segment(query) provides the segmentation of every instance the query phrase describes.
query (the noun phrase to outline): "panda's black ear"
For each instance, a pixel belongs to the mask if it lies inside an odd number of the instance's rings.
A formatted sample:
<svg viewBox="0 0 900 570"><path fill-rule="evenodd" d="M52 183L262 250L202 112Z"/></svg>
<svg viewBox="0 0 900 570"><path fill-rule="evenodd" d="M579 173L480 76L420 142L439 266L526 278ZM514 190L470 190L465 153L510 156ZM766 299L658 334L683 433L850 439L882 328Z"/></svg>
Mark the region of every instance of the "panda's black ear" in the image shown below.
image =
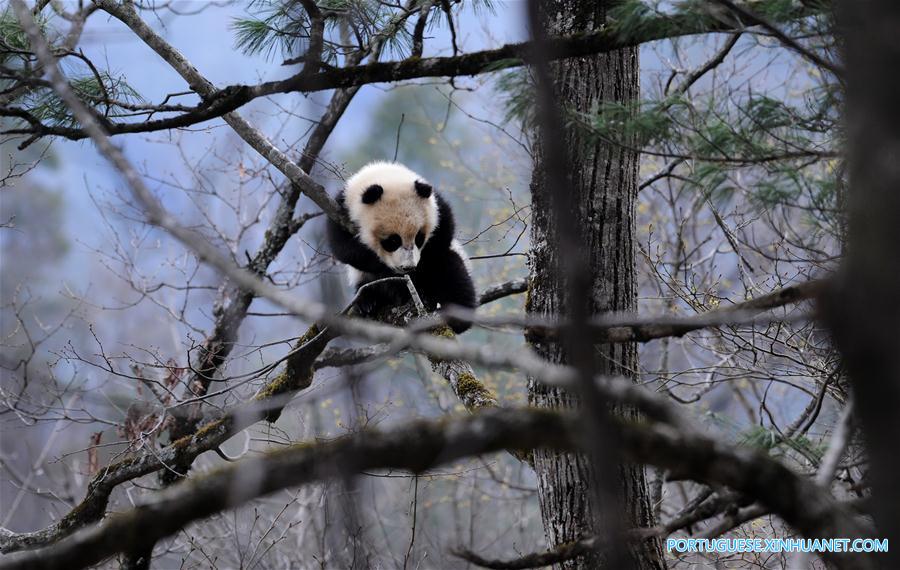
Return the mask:
<svg viewBox="0 0 900 570"><path fill-rule="evenodd" d="M362 196L362 202L365 204L373 204L377 202L381 197L384 191L381 185L370 185L363 193Z"/></svg>
<svg viewBox="0 0 900 570"><path fill-rule="evenodd" d="M428 198L431 196L433 189L431 185L425 182L420 180L415 180L415 188L418 195L422 198Z"/></svg>

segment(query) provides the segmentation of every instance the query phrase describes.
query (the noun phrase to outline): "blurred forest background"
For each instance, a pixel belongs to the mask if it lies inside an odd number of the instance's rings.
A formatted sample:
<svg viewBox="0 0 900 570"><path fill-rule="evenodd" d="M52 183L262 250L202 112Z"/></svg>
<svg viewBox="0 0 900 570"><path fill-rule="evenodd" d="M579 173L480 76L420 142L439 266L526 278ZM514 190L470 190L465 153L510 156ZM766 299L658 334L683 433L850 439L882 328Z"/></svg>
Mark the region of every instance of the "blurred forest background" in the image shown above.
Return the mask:
<svg viewBox="0 0 900 570"><path fill-rule="evenodd" d="M189 404L188 382L217 318L230 302L221 275L166 231L147 223L141 206L91 142L17 132L30 123L6 112L0 157L0 340L0 527L22 534L53 525L80 503L92 478L116 460L161 451L173 439L166 414ZM626 2L608 11L608 23L643 34L652 19L690 17L722 30L639 44L639 100L593 103L589 109L565 109L565 124L593 142L640 149L633 241L639 315L666 318L705 314L829 275L841 262L846 234L840 83L829 66L837 57L832 15L816 3L796 18L796 2L746 2L761 22L727 12L729 2ZM464 548L489 558L514 558L547 548L539 501L539 481L528 463L502 452L457 460L421 474L388 468L282 490L194 523L155 545L153 568L473 568L456 550ZM532 69L499 65L497 72L362 85L337 122L308 174L334 197L346 177L371 160L398 160L427 177L454 207L460 240L471 257L478 291L528 277L532 234L531 188L536 131ZM819 470L850 394L840 358L804 296L772 305L766 316L640 343L636 383L668 399L701 433L734 447L755 449L806 475ZM220 117L188 126L112 137L167 211L243 267L264 241L285 189L284 174L245 143ZM257 422L220 446L228 457L250 457L298 442L323 440L466 410L421 353L402 352L367 364L318 368L311 386L292 397L275 423ZM153 0L136 5L143 20L215 85L256 84L292 76L309 41L305 3L281 0L190 2ZM197 105L181 77L117 18L93 10L62 68L80 95L116 122L140 122L187 110L150 111L153 104ZM379 48L384 62L474 52L530 39L524 2L370 2L318 2L321 8L365 12L370 35L407 9L417 10ZM278 374L278 365L311 324L266 299L256 298L203 404L201 424L247 401ZM660 526L707 504L708 515L667 531L678 536L792 536L780 517L747 497L647 468L649 503ZM324 242L324 219L315 203L303 195L294 212L303 223L265 271L265 280L298 298L322 302L338 313L353 296ZM239 113L291 159L297 161L335 91L276 93L249 101ZM799 554L665 554L668 567L790 567ZM864 496L866 461L853 433L843 444L831 489L841 502ZM11 6L0 10L2 87L13 85L28 44ZM503 406L524 406L530 399L524 373L474 365L478 377ZM78 126L54 91L38 87L3 104L26 108L48 126ZM89 4L51 1L36 15L47 38L60 43ZM526 343L519 328L487 324L463 334L463 342L515 352ZM153 473L115 487L107 511L125 511L162 484ZM525 312L525 293L484 304L477 314L500 321ZM353 26L337 16L326 32L333 65L348 65L338 45L353 40ZM194 460L192 474L227 464L214 452ZM429 13L422 53L414 54L418 13ZM362 347L359 341L337 339L331 349Z"/></svg>

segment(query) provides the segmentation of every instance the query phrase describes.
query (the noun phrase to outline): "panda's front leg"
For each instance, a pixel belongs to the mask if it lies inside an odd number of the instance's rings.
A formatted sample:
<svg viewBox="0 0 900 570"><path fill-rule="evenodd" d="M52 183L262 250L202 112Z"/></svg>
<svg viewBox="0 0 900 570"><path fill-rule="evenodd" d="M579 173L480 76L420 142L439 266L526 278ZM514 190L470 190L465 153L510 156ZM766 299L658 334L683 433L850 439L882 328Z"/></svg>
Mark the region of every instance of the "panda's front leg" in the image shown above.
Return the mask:
<svg viewBox="0 0 900 570"><path fill-rule="evenodd" d="M364 317L376 317L386 310L399 305L407 301L408 293L405 285L401 280L397 279L398 275L392 274L371 274L358 272L357 276L351 275L351 279L355 279L356 298L354 303Z"/></svg>
<svg viewBox="0 0 900 570"><path fill-rule="evenodd" d="M420 294L432 308L444 309L453 306L474 310L477 306L477 297L473 281L466 264L460 256L452 250L448 250L445 255L433 260L427 267L420 267L417 271L416 284ZM469 322L448 317L447 323L455 333L459 334L471 328Z"/></svg>

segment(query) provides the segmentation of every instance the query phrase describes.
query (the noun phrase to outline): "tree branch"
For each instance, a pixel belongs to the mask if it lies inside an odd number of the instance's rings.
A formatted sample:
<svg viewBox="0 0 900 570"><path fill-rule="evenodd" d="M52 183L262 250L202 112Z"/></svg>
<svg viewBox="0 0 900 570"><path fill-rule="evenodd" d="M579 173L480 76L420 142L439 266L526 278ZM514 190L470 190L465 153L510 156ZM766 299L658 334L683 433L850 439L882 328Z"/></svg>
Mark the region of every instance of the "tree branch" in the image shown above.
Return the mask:
<svg viewBox="0 0 900 570"><path fill-rule="evenodd" d="M596 551L603 536L591 536L544 551L528 554L515 559L488 559L468 549L458 549L453 553L465 560L482 567L497 570L517 570L544 567L554 565L586 555ZM653 528L628 529L624 536L628 540L639 540L654 536L665 537L680 529L717 515L727 508L739 502L739 495L727 493L689 509L662 526Z"/></svg>
<svg viewBox="0 0 900 570"><path fill-rule="evenodd" d="M111 517L106 522L80 532L44 550L9 557L0 564L2 570L74 568L88 566L126 549L137 549L180 530L189 523L286 487L306 484L328 478L349 476L373 469L405 469L415 473L463 458L506 449L523 450L544 447L567 451L585 445L578 421L571 415L532 409L489 409L469 416L433 421L416 421L388 431L370 430L324 443L304 443L244 460L172 486L158 494L150 503ZM865 536L872 530L857 522L853 514L815 483L800 476L777 461L754 450L723 444L698 434L685 434L667 427L616 421L612 425L628 459L664 467L681 477L728 486L755 499L808 537ZM871 568L871 558L859 555L835 554L829 557L840 568Z"/></svg>
<svg viewBox="0 0 900 570"><path fill-rule="evenodd" d="M817 66L829 71L839 78L844 77L844 69L839 65L824 58L817 53L807 48L786 34L770 21L756 13L753 9L738 4L729 0L714 0L718 3L735 13L747 25L761 27L773 35L781 44L805 58Z"/></svg>
<svg viewBox="0 0 900 570"><path fill-rule="evenodd" d="M484 290L479 297L479 305L483 305L511 295L525 292L528 288L528 280L525 278L513 280L492 286Z"/></svg>
<svg viewBox="0 0 900 570"><path fill-rule="evenodd" d="M216 91L209 82L188 79L188 83L203 99L203 107L184 115L140 123L110 123L108 129L110 135L156 131L189 126L231 113L254 99L280 93L307 92L354 87L375 83L396 82L420 78L472 76L534 63L536 55L533 42L521 42L494 49L447 57L415 58L391 62L380 62L337 68L311 73L306 68L290 78L253 85L231 85ZM695 12L650 18L635 31L624 31L614 23L595 33L548 40L548 59L553 60L604 53L649 42L711 32L735 32L746 28ZM41 125L15 131L40 136L58 136L79 141L90 135L76 127ZM137 31L129 21L141 20L130 3L118 4L111 0L94 0L96 4ZM793 8L783 15L785 22L820 12L823 8L815 2ZM764 0L754 3L754 8L762 13L770 5L781 5L780 0ZM182 61L200 78L198 71L181 57Z"/></svg>
<svg viewBox="0 0 900 570"><path fill-rule="evenodd" d="M245 87L227 87L219 91L176 49L150 28L140 17L131 3L118 3L113 0L95 0L95 4L126 25L165 61L209 104L221 105L231 97L230 93L242 91ZM350 228L350 223L337 204L320 184L316 183L306 172L242 117L233 111L239 107L225 103L221 115L239 136L282 173L332 219ZM345 94L342 98L336 95L336 100L346 99L336 110L336 120L341 114L355 91ZM115 134L115 125L107 125L106 134Z"/></svg>
<svg viewBox="0 0 900 570"><path fill-rule="evenodd" d="M103 517L112 490L120 484L164 469L168 472L181 466L183 471L202 453L216 449L239 432L261 420L276 421L283 408L294 394L310 386L315 370L328 366L340 366L358 363L386 356L401 349L389 343L365 348L325 351L325 347L335 336L334 330L323 330L317 325L312 325L301 337L285 359L285 368L261 388L250 402L201 427L193 433L184 434L161 450L113 463L100 470L90 482L85 498L58 522L35 532L16 533L0 528L0 553L6 553L48 545ZM465 360L449 358L432 358L432 362L436 372L447 378L454 391L469 411L496 404L496 400L478 380ZM502 284L491 289L508 288L508 284Z"/></svg>
<svg viewBox="0 0 900 570"><path fill-rule="evenodd" d="M783 288L750 300L692 316L658 317L636 318L629 315L618 315L595 317L586 323L587 332L596 343L646 342L663 338L679 337L696 330L727 325L754 324L758 322L772 322L770 318L757 319L760 313L791 304L813 299L823 292L827 284L826 279L816 279ZM522 326L530 338L545 340L558 338L560 330L568 326L568 321L530 316L525 317L513 316L486 317L476 316L474 311L450 307L445 313L455 318L486 326ZM523 283L511 282L500 287L518 290ZM494 292L489 290L483 294L491 296Z"/></svg>
<svg viewBox="0 0 900 570"><path fill-rule="evenodd" d="M242 288L269 299L301 317L320 322L340 333L374 342L390 343L392 347L420 350L436 358L462 360L494 368L511 368L523 371L551 385L571 388L576 378L575 370L545 362L529 351L508 354L496 353L482 346L461 343L380 324L331 315L323 305L302 302L262 281L252 273L236 267L209 244L178 224L147 189L140 177L96 123L93 116L71 92L30 15L20 0L15 0L13 4L37 54L44 64L55 89L92 137L99 151L115 165L125 178L139 203L143 205L150 221L162 227ZM110 491L119 483L157 470L163 466L217 447L237 431L259 419L258 410L250 409L210 424L192 436L174 442L155 456L130 459L111 466L97 475L91 483L85 501L57 523L41 531L16 536L14 540L4 540L4 550L47 544L78 527L103 517ZM602 393L612 401L635 406L651 417L678 424L680 420L666 401L620 378L596 378L596 382Z"/></svg>

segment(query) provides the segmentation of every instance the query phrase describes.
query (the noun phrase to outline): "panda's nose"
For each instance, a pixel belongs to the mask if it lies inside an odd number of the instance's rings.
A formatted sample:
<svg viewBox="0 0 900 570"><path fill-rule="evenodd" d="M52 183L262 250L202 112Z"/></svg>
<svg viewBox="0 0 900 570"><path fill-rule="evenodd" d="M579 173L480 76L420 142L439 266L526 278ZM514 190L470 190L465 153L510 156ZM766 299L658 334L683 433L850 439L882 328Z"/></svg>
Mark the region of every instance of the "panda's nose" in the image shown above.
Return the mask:
<svg viewBox="0 0 900 570"><path fill-rule="evenodd" d="M400 272L405 273L410 272L416 268L417 262L415 251L412 247L403 247L399 253L399 262L396 266Z"/></svg>

